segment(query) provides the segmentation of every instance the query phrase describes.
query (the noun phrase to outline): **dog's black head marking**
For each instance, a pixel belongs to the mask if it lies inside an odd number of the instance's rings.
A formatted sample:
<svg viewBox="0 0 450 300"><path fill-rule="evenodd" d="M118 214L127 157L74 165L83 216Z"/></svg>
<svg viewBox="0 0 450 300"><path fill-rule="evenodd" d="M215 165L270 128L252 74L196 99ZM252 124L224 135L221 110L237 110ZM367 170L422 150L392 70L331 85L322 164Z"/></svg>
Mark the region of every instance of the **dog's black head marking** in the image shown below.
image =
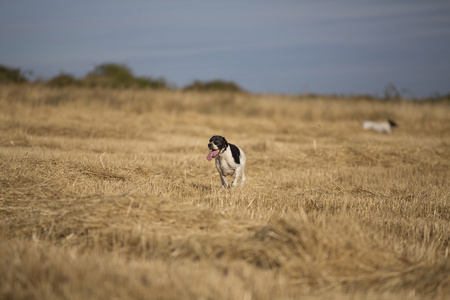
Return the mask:
<svg viewBox="0 0 450 300"><path fill-rule="evenodd" d="M389 123L392 128L398 127L398 124L392 120L389 119L388 121Z"/></svg>
<svg viewBox="0 0 450 300"><path fill-rule="evenodd" d="M209 141L208 148L212 150L214 149L213 147L213 143L219 150L224 150L228 147L228 143L226 139L225 138L221 136L216 135L212 137L211 137Z"/></svg>

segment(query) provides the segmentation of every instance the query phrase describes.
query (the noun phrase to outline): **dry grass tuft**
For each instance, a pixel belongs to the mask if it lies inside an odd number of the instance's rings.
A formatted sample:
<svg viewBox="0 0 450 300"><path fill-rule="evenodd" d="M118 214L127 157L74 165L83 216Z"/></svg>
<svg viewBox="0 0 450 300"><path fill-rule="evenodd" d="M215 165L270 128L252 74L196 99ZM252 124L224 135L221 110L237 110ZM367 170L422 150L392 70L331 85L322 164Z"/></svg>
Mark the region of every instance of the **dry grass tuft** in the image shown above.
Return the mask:
<svg viewBox="0 0 450 300"><path fill-rule="evenodd" d="M450 237L449 167L450 155L450 111L447 103L422 103L248 95L244 94L117 90L61 89L3 86L0 92L0 299L109 299L113 298L160 299L324 299L445 299L450 292L450 261L448 256ZM213 164L206 161L206 141L214 134L223 135L246 150L248 179L243 189L223 190ZM385 119L390 117L401 125L393 135L381 135L361 130L359 122L364 119Z"/></svg>

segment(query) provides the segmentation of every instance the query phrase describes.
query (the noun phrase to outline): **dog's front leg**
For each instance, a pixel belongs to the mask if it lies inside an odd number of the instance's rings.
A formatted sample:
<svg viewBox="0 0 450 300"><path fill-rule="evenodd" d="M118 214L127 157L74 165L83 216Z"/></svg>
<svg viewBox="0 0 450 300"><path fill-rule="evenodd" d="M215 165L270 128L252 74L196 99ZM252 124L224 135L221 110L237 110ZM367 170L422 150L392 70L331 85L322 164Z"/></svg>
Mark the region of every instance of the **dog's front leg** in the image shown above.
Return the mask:
<svg viewBox="0 0 450 300"><path fill-rule="evenodd" d="M236 174L234 179L232 183L232 185L233 187L237 185L239 178L241 174L242 169L241 167L237 167L236 170Z"/></svg>
<svg viewBox="0 0 450 300"><path fill-rule="evenodd" d="M242 172L241 172L242 174L240 186L242 187L244 184L246 180L245 171L244 173L244 168L242 168Z"/></svg>
<svg viewBox="0 0 450 300"><path fill-rule="evenodd" d="M221 179L221 182L223 187L228 188L230 187L227 179L225 175L223 174L221 164L220 166L220 161L216 158L215 162L216 168L217 169Z"/></svg>
<svg viewBox="0 0 450 300"><path fill-rule="evenodd" d="M228 188L230 187L226 176L225 176L220 173L219 172L221 180L222 184L222 185L224 188Z"/></svg>

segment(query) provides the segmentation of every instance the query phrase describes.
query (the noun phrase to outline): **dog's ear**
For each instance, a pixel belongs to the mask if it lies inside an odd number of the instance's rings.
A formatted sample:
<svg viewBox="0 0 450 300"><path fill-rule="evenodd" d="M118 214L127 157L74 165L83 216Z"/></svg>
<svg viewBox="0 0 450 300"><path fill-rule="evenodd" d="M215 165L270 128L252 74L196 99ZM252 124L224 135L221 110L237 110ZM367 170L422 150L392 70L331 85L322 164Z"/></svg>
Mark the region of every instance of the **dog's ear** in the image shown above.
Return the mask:
<svg viewBox="0 0 450 300"><path fill-rule="evenodd" d="M222 137L223 149L224 147L224 149L228 147L228 143L226 139L224 138L226 137Z"/></svg>

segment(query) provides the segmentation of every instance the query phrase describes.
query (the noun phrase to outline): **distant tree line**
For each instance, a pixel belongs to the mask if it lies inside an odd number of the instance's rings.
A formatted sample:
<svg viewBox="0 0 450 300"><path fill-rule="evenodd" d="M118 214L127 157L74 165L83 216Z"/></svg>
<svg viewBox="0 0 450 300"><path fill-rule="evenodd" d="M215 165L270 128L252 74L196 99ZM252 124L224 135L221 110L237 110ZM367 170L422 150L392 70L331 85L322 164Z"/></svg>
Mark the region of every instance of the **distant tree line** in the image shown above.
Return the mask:
<svg viewBox="0 0 450 300"><path fill-rule="evenodd" d="M141 88L164 89L169 89L169 85L164 78L155 79L148 77L136 77L126 65L122 65L111 63L106 63L97 66L83 78L78 79L71 75L66 73L62 73L52 78L45 83L48 85L54 87L79 86L96 88L94 87L115 88Z"/></svg>
<svg viewBox="0 0 450 300"><path fill-rule="evenodd" d="M139 77L134 75L130 68L126 65L113 63L104 63L96 66L82 78L77 78L68 73L62 72L58 75L48 80L44 80L40 79L34 82L41 83L51 87L86 87L93 88L97 87L106 88L132 88L143 89L166 90L172 90L177 89L174 85L169 83L163 78L155 78L144 76ZM187 91L218 91L241 92L247 92L234 82L216 79L211 81L201 81L197 80L186 86L180 89ZM17 84L32 83L28 78L33 73L29 71L24 71L19 68L13 68L0 64L0 84L10 83ZM414 99L410 91L406 89L399 90L394 84L388 83L385 88L381 97L366 95L352 95L351 98L357 97L367 99L399 100L402 99ZM420 100L450 100L450 94L442 95L437 94ZM307 97L318 97L321 95L313 94L308 94ZM346 97L342 95L338 97Z"/></svg>
<svg viewBox="0 0 450 300"><path fill-rule="evenodd" d="M77 78L68 73L62 72L58 75L47 80L40 80L38 81L48 86L57 88L64 87L88 87L93 88L97 87L108 88L130 88L164 90L177 89L174 85L169 83L163 78L153 78L145 76L135 76L129 67L125 65L112 63L105 63L96 66L82 78ZM230 81L217 80L211 81L196 81L182 88L184 90L209 91L222 91L245 92L245 90L235 83ZM16 84L25 83L30 83L28 76L31 72L25 72L20 69L11 68L0 64L0 83L12 83Z"/></svg>

